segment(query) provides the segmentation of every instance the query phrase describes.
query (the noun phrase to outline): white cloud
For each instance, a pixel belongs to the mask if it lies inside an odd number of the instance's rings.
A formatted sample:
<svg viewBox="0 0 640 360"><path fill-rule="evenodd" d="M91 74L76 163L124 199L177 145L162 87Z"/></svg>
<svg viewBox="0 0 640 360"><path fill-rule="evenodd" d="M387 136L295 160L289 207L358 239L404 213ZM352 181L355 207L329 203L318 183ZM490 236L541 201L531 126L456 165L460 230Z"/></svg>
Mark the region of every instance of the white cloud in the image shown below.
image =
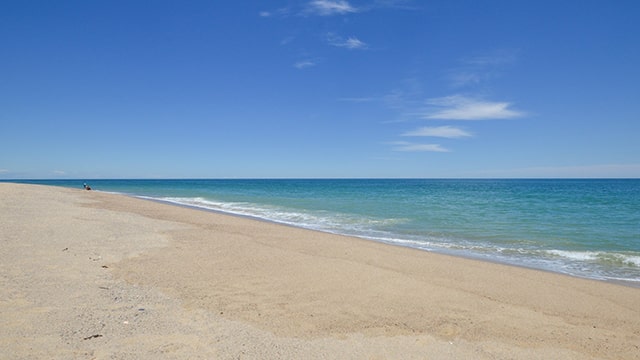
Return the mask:
<svg viewBox="0 0 640 360"><path fill-rule="evenodd" d="M427 104L441 108L440 110L429 112L423 116L428 119L463 120L509 119L524 116L523 112L513 110L509 108L511 104L507 102L493 102L480 100L458 95L428 99Z"/></svg>
<svg viewBox="0 0 640 360"><path fill-rule="evenodd" d="M288 17L291 13L292 10L288 7L283 7L270 11L266 10L264 11L260 11L259 14L260 17L268 18L271 17Z"/></svg>
<svg viewBox="0 0 640 360"><path fill-rule="evenodd" d="M312 0L308 5L308 12L314 14L324 16L334 15L339 14L354 13L358 11L357 9L344 0Z"/></svg>
<svg viewBox="0 0 640 360"><path fill-rule="evenodd" d="M11 172L7 169L0 169L0 174L7 173Z"/></svg>
<svg viewBox="0 0 640 360"><path fill-rule="evenodd" d="M329 44L333 46L346 48L349 49L367 49L367 44L360 40L355 37L350 37L346 39L332 33L327 34L327 40Z"/></svg>
<svg viewBox="0 0 640 360"><path fill-rule="evenodd" d="M390 144L394 145L393 151L408 152L447 152L451 151L447 149L438 144L419 144L407 142L399 141L401 142L394 142Z"/></svg>
<svg viewBox="0 0 640 360"><path fill-rule="evenodd" d="M363 49L367 47L365 43L358 39L354 37L349 37L343 44L344 47L351 49Z"/></svg>
<svg viewBox="0 0 640 360"><path fill-rule="evenodd" d="M316 63L310 60L301 60L303 61L296 62L293 66L298 69L303 69L313 67L317 65Z"/></svg>
<svg viewBox="0 0 640 360"><path fill-rule="evenodd" d="M284 7L272 10L263 10L258 13L259 16L265 18L275 17L282 18L286 18L292 16L322 16L343 15L351 13L356 13L370 10L374 7L356 7L352 5L346 0L313 0L302 4ZM401 7L391 5L379 6L376 7Z"/></svg>
<svg viewBox="0 0 640 360"><path fill-rule="evenodd" d="M474 135L466 131L456 127L448 126L441 126L437 127L424 127L411 131L402 134L402 136L408 136L431 137L455 138L470 137Z"/></svg>
<svg viewBox="0 0 640 360"><path fill-rule="evenodd" d="M66 175L66 172L63 170L54 170L52 171L53 175L60 176Z"/></svg>

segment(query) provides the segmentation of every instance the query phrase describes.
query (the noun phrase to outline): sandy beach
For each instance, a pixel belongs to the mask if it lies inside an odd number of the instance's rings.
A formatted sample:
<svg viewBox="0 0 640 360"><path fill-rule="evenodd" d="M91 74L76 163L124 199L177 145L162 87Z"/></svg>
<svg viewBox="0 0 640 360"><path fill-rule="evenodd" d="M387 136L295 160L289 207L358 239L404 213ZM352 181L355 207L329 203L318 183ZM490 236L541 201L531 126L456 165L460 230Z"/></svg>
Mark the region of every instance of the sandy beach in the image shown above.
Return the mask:
<svg viewBox="0 0 640 360"><path fill-rule="evenodd" d="M100 192L0 182L0 359L640 359L640 289L498 264L453 257L243 218Z"/></svg>

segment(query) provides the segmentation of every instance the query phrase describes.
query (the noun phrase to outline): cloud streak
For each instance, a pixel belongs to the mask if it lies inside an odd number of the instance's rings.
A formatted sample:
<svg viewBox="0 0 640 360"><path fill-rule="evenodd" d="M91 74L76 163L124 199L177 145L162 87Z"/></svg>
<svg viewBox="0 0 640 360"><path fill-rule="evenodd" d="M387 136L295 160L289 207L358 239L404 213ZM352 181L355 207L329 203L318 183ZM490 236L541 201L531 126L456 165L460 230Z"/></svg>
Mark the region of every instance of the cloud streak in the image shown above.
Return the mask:
<svg viewBox="0 0 640 360"><path fill-rule="evenodd" d="M358 49L362 50L368 48L367 44L355 37L350 37L346 38L346 39L332 33L327 34L327 41L331 46L346 48L351 50Z"/></svg>
<svg viewBox="0 0 640 360"><path fill-rule="evenodd" d="M308 3L307 9L307 13L323 16L340 15L358 12L358 9L353 6L348 2L344 0L314 0Z"/></svg>
<svg viewBox="0 0 640 360"><path fill-rule="evenodd" d="M337 15L346 15L356 13L363 13L382 9L415 10L420 9L412 4L414 0L375 0L369 4L361 4L357 6L352 5L348 0L312 0L303 4L284 7L272 10L267 10L259 11L258 15L264 18L277 17L284 18L292 16L323 16L325 17Z"/></svg>
<svg viewBox="0 0 640 360"><path fill-rule="evenodd" d="M297 62L293 65L296 69L300 69L300 70L316 66L317 65L316 62L309 60L303 60Z"/></svg>
<svg viewBox="0 0 640 360"><path fill-rule="evenodd" d="M259 16L264 18L277 17L286 17L290 15L292 10L288 7L282 7L284 8L279 8L275 10L270 11L264 10L266 11L261 11L259 12Z"/></svg>
<svg viewBox="0 0 640 360"><path fill-rule="evenodd" d="M507 102L496 102L480 100L459 95L428 99L426 103L440 109L428 112L423 117L427 119L456 120L479 120L502 119L508 119L521 117L525 115L523 112L511 109L511 104Z"/></svg>
<svg viewBox="0 0 640 360"><path fill-rule="evenodd" d="M420 144L401 141L397 141L399 142L395 142L389 143L394 146L392 149L393 151L402 152L451 152L447 149L438 144Z"/></svg>
<svg viewBox="0 0 640 360"><path fill-rule="evenodd" d="M473 136L472 134L459 128L451 126L440 126L438 127L424 127L411 131L402 134L402 136L413 137L434 137L449 138L453 139L458 138L469 137Z"/></svg>

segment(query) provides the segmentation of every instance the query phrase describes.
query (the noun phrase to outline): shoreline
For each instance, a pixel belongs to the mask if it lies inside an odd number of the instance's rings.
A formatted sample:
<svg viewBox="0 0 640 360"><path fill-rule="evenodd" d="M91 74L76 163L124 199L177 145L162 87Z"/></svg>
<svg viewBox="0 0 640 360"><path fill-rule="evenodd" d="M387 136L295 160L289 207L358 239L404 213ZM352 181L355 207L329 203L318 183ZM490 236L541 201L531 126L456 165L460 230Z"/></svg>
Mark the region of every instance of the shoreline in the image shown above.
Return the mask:
<svg viewBox="0 0 640 360"><path fill-rule="evenodd" d="M435 253L246 218L121 195L64 188L0 183L0 233L6 241L0 256L2 300L0 304L0 343L10 358L192 358L430 358L441 359L458 358L500 359L523 358L576 359L638 359L640 352L640 290L628 286Z"/></svg>
<svg viewBox="0 0 640 360"><path fill-rule="evenodd" d="M489 263L537 271L580 279L607 283L640 289L640 280L636 281L623 279L601 278L578 275L540 267L529 266L501 260L488 258L477 255L452 253L444 251L430 250L378 239L370 237L353 235L316 229L256 216L237 213L194 205L184 204L179 202L167 200L146 196L132 194L95 190L91 190L98 192L109 194L120 195L142 200L156 202L162 204L181 207L198 211L210 212L216 214L242 218L248 220L257 221L304 230L345 237L358 239L398 247L406 248L418 251L464 259Z"/></svg>

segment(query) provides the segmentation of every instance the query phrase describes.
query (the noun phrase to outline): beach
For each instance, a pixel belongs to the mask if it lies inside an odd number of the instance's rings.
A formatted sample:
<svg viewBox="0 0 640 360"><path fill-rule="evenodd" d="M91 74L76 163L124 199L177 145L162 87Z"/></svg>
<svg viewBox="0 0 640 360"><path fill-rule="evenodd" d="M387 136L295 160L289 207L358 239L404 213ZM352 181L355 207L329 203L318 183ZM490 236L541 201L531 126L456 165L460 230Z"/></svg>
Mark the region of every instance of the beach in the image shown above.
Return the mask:
<svg viewBox="0 0 640 360"><path fill-rule="evenodd" d="M3 350L0 359L301 359L640 359L640 289L546 272L444 255L206 211L113 194L45 186L0 183L0 346Z"/></svg>

